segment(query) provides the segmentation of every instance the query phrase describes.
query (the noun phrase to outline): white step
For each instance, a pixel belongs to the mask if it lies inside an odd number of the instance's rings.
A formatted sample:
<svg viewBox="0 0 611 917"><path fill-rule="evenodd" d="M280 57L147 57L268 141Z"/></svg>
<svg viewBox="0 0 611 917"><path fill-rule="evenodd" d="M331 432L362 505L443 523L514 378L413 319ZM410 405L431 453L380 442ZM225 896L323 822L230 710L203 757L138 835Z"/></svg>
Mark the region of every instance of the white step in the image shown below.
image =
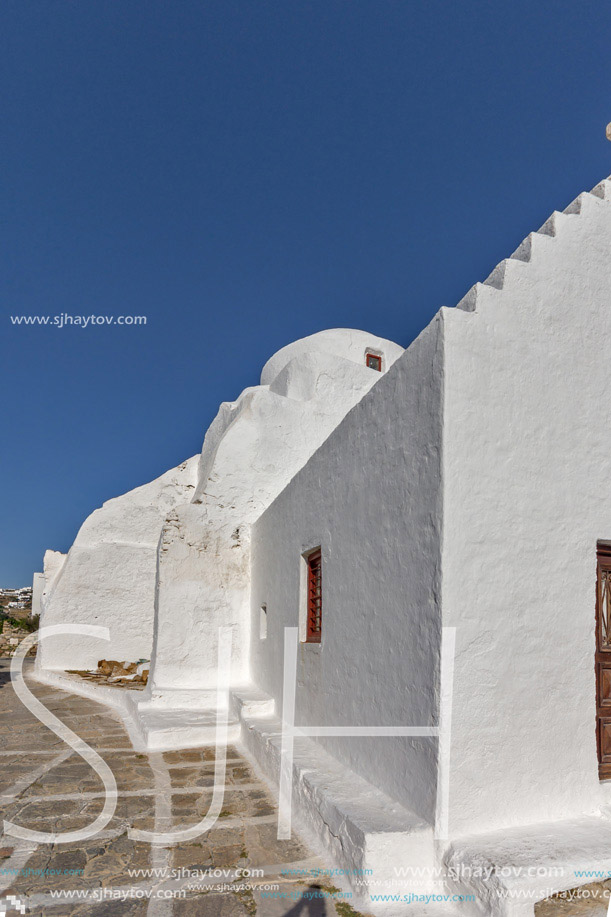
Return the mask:
<svg viewBox="0 0 611 917"><path fill-rule="evenodd" d="M389 797L375 786L340 763L310 738L299 737L294 740L293 763L292 822L298 832L317 850L326 852L337 868L342 870L357 903L369 913L417 915L416 904L371 904L369 894L422 892L435 890L425 877L420 888L413 888L413 879L404 879L394 871L396 866L429 867L434 859L433 829L431 825ZM241 719L241 745L258 766L274 793L278 792L283 724L275 715L261 712L271 708L271 697L249 690L231 692L230 711ZM376 886L367 887L367 874L376 880Z"/></svg>
<svg viewBox="0 0 611 917"><path fill-rule="evenodd" d="M578 876L578 872L597 871L611 872L611 820L605 817L590 816L575 820L533 825L457 839L452 842L444 857L444 864L457 879L448 883L456 893L474 894L476 901L461 904L462 913L494 917L533 917L536 903L559 892L596 882L596 877Z"/></svg>
<svg viewBox="0 0 611 917"><path fill-rule="evenodd" d="M216 711L208 708L199 710L182 709L138 711L138 720L137 727L142 739L142 747L148 751L167 751L216 744L217 720ZM240 727L237 717L230 717L228 722L227 743L234 743L239 739Z"/></svg>

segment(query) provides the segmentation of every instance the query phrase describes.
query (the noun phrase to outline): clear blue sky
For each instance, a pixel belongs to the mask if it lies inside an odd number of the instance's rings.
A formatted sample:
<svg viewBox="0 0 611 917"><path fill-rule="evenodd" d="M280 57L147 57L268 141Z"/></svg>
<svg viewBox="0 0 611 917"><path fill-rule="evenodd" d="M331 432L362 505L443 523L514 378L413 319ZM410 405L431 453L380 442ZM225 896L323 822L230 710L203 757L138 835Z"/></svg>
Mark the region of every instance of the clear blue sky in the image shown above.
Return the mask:
<svg viewBox="0 0 611 917"><path fill-rule="evenodd" d="M104 500L144 483L197 451L218 405L257 381L261 365L280 345L326 327L356 326L407 345L442 305L452 305L548 216L611 172L611 145L603 135L611 114L611 6L598 0L513 0L509 2L410 0L147 1L3 0L0 10L2 220L0 224L2 328L2 530L0 585L28 584L47 547L67 551L83 519ZM147 315L146 328L13 328L9 315L60 314Z"/></svg>

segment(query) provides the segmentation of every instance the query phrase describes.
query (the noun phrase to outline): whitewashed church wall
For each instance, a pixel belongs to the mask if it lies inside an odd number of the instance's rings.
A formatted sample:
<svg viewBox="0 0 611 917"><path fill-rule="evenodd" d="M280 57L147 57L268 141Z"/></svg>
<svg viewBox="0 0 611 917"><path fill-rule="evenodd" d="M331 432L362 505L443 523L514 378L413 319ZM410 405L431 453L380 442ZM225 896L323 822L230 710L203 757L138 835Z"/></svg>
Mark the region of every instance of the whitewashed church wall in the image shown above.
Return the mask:
<svg viewBox="0 0 611 917"><path fill-rule="evenodd" d="M611 229L611 203L592 194L584 194L565 214L555 214L543 232L533 234L492 276L493 285L478 285L466 301L477 311L443 310L446 360L445 397L443 588L444 623L458 627L452 746L450 832L456 834L568 817L596 810L611 798L609 786L598 783L595 729L595 599L597 539L611 539Z"/></svg>
<svg viewBox="0 0 611 917"><path fill-rule="evenodd" d="M439 593L441 520L440 455L442 390L441 323L437 318L348 415L253 527L251 672L254 683L273 696L281 710L284 627L299 627L300 601L303 595L302 554L318 545L322 546L323 609L322 644L299 643L297 688L297 723L304 725L434 725L436 721L436 686L440 633ZM425 818L432 820L435 794L435 738L327 738L319 741L340 761ZM267 637L261 640L261 606L266 605Z"/></svg>
<svg viewBox="0 0 611 917"><path fill-rule="evenodd" d="M164 707L202 705L215 702L219 625L233 627L232 682L241 682L247 677L250 615L250 554L251 526L357 402L379 381L379 373L366 366L366 352L380 354L383 373L404 351L394 343L355 329L330 329L297 341L280 350L266 363L261 376L270 382L246 389L234 403L224 403L206 435L199 466L199 480L193 504L176 508L164 525L159 546L157 600L152 668L145 701Z"/></svg>

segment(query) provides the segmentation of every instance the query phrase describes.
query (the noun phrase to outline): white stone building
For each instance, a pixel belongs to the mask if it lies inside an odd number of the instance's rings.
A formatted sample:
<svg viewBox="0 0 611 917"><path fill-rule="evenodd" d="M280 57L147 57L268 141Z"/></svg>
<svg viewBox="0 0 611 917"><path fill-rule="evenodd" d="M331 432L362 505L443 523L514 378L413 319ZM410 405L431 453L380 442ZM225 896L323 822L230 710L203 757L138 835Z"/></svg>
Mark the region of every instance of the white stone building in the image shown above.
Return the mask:
<svg viewBox="0 0 611 917"><path fill-rule="evenodd" d="M606 357L611 338L611 181L604 181L535 231L455 308L443 308L408 349L353 331L324 332L284 348L265 365L260 385L222 408L206 436L201 458L107 505L87 520L61 569L51 567L42 600L43 624L76 620L108 624L119 657L152 657L151 681L147 693L124 712L143 747L160 748L210 739L213 733L218 625L232 626L231 731L273 783L278 783L283 719L293 721L303 730L293 745L292 804L295 823L345 869L370 868L388 880L395 866L425 870L444 867L446 887L476 897L460 905L463 913L531 915L538 897L583 883L576 870L611 869L611 490L610 365ZM43 643L38 673L49 680L60 669L92 666L102 654L97 644L53 636ZM296 678L290 665L296 628Z"/></svg>

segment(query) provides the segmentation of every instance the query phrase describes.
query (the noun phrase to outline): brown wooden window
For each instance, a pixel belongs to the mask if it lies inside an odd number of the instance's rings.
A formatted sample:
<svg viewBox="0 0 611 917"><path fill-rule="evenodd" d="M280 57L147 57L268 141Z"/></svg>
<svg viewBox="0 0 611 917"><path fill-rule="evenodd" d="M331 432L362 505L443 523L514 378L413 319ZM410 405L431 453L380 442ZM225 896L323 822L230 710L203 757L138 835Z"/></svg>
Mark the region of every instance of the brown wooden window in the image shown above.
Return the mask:
<svg viewBox="0 0 611 917"><path fill-rule="evenodd" d="M600 779L611 779L611 542L598 542L597 547L596 635L596 676L597 718L597 741L599 772Z"/></svg>
<svg viewBox="0 0 611 917"><path fill-rule="evenodd" d="M380 355L377 355L371 352L366 352L366 365L367 367L381 372L382 366L382 359Z"/></svg>
<svg viewBox="0 0 611 917"><path fill-rule="evenodd" d="M307 574L307 608L306 631L306 643L320 643L322 627L322 573L321 550L317 549L306 556Z"/></svg>

